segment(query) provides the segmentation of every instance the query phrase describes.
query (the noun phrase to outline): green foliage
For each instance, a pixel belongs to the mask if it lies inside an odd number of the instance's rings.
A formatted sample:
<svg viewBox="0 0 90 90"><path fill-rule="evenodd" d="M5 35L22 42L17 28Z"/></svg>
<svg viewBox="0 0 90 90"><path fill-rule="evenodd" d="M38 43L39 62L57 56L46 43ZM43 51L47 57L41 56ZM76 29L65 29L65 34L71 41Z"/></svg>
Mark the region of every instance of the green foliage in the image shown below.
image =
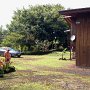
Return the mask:
<svg viewBox="0 0 90 90"><path fill-rule="evenodd" d="M61 52L66 53L67 48L66 48Z"/></svg>
<svg viewBox="0 0 90 90"><path fill-rule="evenodd" d="M4 74L4 73L3 69L0 69L0 76Z"/></svg>
<svg viewBox="0 0 90 90"><path fill-rule="evenodd" d="M0 26L0 45L1 47L1 43L6 35L7 35L8 31L2 28L4 27Z"/></svg>
<svg viewBox="0 0 90 90"><path fill-rule="evenodd" d="M22 51L23 49L23 47L27 47L29 51L30 49L31 51L31 49L33 45L33 50L38 49L36 50L40 50L41 48L41 46L44 47L45 42L47 39L48 43L49 43L55 39L56 36L56 41L60 41L60 44L65 43L66 37L65 32L64 34L64 30L68 29L68 27L66 23L59 13L58 12L58 11L63 9L65 8L60 5L43 5L39 6L31 6L27 9L24 8L20 10L15 11L14 14L14 15L12 19L11 24L7 25L7 29L9 32L9 34L5 36L5 38L3 40L2 45L11 46L15 47L16 49L19 45L20 46ZM36 45L36 40L39 40L40 44ZM45 48L46 47L48 48L50 44L46 44ZM42 44L44 45L40 45Z"/></svg>
<svg viewBox="0 0 90 90"><path fill-rule="evenodd" d="M2 45L3 46L9 46L17 48L19 48L20 43L22 43L21 40L23 37L23 36L17 33L12 32L8 34L8 36L7 34L3 40Z"/></svg>

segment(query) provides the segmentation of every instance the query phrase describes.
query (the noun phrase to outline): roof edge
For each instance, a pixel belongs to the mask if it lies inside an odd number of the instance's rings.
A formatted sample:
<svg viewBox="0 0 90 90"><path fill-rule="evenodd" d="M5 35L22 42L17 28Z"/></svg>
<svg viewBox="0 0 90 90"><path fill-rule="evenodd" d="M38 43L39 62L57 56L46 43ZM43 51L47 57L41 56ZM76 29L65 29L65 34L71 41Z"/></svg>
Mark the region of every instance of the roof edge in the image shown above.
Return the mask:
<svg viewBox="0 0 90 90"><path fill-rule="evenodd" d="M90 12L90 7L86 7L88 8L79 8L75 9L63 10L59 11L60 14L68 16L66 15L71 16L73 15L71 14L78 13L83 13Z"/></svg>

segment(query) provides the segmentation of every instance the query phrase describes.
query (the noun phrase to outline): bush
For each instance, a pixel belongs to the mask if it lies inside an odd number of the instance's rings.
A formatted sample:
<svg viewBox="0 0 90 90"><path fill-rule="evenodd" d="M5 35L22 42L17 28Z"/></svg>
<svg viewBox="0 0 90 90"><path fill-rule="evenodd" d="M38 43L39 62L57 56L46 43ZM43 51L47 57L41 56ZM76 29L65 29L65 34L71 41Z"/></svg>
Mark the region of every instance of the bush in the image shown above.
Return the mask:
<svg viewBox="0 0 90 90"><path fill-rule="evenodd" d="M3 77L4 71L3 69L0 69L0 77Z"/></svg>
<svg viewBox="0 0 90 90"><path fill-rule="evenodd" d="M7 70L6 68L4 71L4 74L12 72L15 72L16 71L14 66L9 66Z"/></svg>
<svg viewBox="0 0 90 90"><path fill-rule="evenodd" d="M22 54L27 55L42 55L47 54L53 52L53 50L51 51L52 50L48 51L27 51Z"/></svg>

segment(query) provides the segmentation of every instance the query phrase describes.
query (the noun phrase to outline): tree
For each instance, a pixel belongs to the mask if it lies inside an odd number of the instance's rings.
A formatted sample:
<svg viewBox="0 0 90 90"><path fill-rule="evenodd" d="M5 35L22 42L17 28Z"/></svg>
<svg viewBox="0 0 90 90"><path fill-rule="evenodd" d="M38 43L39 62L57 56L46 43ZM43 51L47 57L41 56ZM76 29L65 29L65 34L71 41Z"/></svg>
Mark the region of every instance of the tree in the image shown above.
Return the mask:
<svg viewBox="0 0 90 90"><path fill-rule="evenodd" d="M2 45L3 46L7 46L17 48L19 48L19 44L20 46L22 44L22 40L20 40L24 37L23 36L17 33L17 34L13 32L9 33L8 36L7 34L3 40Z"/></svg>
<svg viewBox="0 0 90 90"><path fill-rule="evenodd" d="M18 37L15 42L16 43L15 46L18 42L19 44L24 46L24 45L28 47L29 51L31 47L31 46L36 44L35 41L38 40L42 42L45 42L43 41L48 40L50 42L54 40L56 36L56 39L60 41L60 43L65 43L66 35L65 37L64 30L68 29L68 27L66 23L62 17L58 12L60 10L64 9L64 7L60 5L41 5L39 6L31 6L27 9L23 8L22 10L18 10L14 12L13 21L12 19L11 24L7 25L7 28L10 33L10 35L9 35L5 38L4 37L3 43L5 43L5 39L7 38L13 39L10 41L13 41L15 36L15 34L23 36L24 37L20 37L20 38L22 42L23 43L19 43L18 41ZM12 36L11 34L14 33L13 37ZM8 39L7 41L9 41ZM11 42L10 44L12 44Z"/></svg>

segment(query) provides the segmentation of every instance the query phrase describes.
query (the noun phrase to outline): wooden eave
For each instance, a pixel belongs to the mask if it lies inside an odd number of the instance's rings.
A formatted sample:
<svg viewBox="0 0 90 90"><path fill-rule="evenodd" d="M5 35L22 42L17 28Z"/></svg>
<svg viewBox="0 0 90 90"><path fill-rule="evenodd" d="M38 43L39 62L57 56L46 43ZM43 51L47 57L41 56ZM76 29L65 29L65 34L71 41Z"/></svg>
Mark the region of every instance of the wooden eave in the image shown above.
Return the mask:
<svg viewBox="0 0 90 90"><path fill-rule="evenodd" d="M71 26L72 21L70 17L66 17L65 15L64 20L65 18L66 22L68 22L69 26Z"/></svg>
<svg viewBox="0 0 90 90"><path fill-rule="evenodd" d="M90 7L86 8L81 8L77 9L63 10L58 12L65 17L63 18L68 22L69 26L70 26L77 17L86 16L90 16Z"/></svg>
<svg viewBox="0 0 90 90"><path fill-rule="evenodd" d="M63 15L68 16L76 17L80 15L87 14L89 13L90 15L90 7L86 8L82 8L76 9L64 10L58 12Z"/></svg>

